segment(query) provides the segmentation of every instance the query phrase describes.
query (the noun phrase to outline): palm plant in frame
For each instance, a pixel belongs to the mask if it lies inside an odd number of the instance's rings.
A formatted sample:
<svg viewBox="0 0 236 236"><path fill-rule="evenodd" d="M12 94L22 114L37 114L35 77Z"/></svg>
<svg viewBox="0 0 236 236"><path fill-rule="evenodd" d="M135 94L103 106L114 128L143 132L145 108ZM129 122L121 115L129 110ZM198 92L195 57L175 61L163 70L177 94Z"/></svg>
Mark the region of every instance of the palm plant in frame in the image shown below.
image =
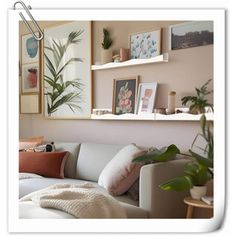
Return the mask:
<svg viewBox="0 0 236 236"><path fill-rule="evenodd" d="M64 73L67 68L73 63L83 62L82 58L74 57L70 57L68 50L72 45L75 45L81 42L81 36L84 30L80 30L71 32L66 39L60 40L55 39L51 37L49 44L43 48L45 48L44 56L46 68L49 70L44 74L45 88L45 93L47 100L47 112L49 117L55 112L62 106L68 106L73 113L77 110L82 110L81 104L83 98L82 93L83 89L83 85L80 78L68 78L68 74L65 79Z"/></svg>

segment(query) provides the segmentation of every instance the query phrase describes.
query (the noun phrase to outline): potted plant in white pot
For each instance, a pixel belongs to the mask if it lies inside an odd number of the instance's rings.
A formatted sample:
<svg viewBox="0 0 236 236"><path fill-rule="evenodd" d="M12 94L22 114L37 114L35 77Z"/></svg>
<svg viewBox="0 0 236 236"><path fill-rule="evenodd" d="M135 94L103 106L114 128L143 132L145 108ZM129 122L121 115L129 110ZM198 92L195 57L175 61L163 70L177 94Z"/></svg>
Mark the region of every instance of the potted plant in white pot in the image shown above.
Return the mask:
<svg viewBox="0 0 236 236"><path fill-rule="evenodd" d="M213 111L213 105L209 103L207 98L205 97L208 95L212 93L213 92L212 90L208 90L207 86L212 80L213 79L209 79L208 81L199 88L195 88L196 94L195 96L186 96L181 99L182 103L184 106L188 104L189 104L189 113L194 114L200 114L205 113L205 108L208 107Z"/></svg>
<svg viewBox="0 0 236 236"><path fill-rule="evenodd" d="M183 175L169 180L159 186L161 189L166 190L184 191L189 189L191 195L193 199L199 199L206 194L206 184L209 180L213 179L213 169L214 143L213 134L211 130L209 125L206 125L206 119L205 115L202 115L200 122L202 132L197 135L194 140L188 154L184 153L181 153L179 149L173 144L160 150L156 149L149 152L148 153L133 160L135 162L153 163L156 162L164 162L169 161L174 159L176 154L181 154L187 156L191 161L184 167ZM201 150L200 154L193 151L197 140L200 137L202 137L206 144L202 147L196 146Z"/></svg>
<svg viewBox="0 0 236 236"><path fill-rule="evenodd" d="M102 49L103 47L101 54L101 58L102 64L104 64L108 63L112 61L112 50L110 48L113 42L110 36L110 35L109 31L105 28L103 28L103 36Z"/></svg>

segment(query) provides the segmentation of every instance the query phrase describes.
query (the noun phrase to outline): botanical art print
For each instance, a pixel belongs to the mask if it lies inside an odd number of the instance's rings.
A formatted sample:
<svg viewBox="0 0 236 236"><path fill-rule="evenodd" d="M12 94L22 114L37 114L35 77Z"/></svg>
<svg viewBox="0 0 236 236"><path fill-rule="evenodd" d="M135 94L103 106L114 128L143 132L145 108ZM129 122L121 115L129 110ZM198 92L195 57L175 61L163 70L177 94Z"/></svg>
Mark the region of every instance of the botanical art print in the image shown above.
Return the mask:
<svg viewBox="0 0 236 236"><path fill-rule="evenodd" d="M45 112L46 116L54 118L85 118L89 117L91 109L91 78L90 67L91 63L90 40L90 22L75 22L63 25L47 31L45 35L44 58L44 84L45 106Z"/></svg>
<svg viewBox="0 0 236 236"><path fill-rule="evenodd" d="M134 113L135 111L135 103L136 97L137 83L138 81L136 77L134 78L114 79L113 92L113 113L116 114Z"/></svg>
<svg viewBox="0 0 236 236"><path fill-rule="evenodd" d="M159 30L155 30L157 31L146 32L144 33L134 34L130 36L130 47L131 59L145 59L154 57L160 55L161 35L161 31Z"/></svg>
<svg viewBox="0 0 236 236"><path fill-rule="evenodd" d="M211 21L196 21L192 22L188 22L170 26L169 32L170 42L170 49L173 50L189 48L194 47L203 46L211 44L213 44L214 33L213 30L213 22Z"/></svg>
<svg viewBox="0 0 236 236"><path fill-rule="evenodd" d="M33 34L26 34L28 35L23 35L22 38L21 44L22 64L30 63L34 63L38 61L39 61L39 41L36 40L32 35ZM37 33L36 34L37 36Z"/></svg>

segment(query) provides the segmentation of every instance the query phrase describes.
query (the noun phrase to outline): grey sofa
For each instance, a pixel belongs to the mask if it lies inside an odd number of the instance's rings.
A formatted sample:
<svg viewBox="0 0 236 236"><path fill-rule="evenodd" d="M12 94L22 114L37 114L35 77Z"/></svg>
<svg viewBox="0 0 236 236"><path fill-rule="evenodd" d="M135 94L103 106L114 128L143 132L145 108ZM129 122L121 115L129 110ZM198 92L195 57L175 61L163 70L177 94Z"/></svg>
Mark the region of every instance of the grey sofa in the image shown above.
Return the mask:
<svg viewBox="0 0 236 236"><path fill-rule="evenodd" d="M125 209L128 218L184 218L186 214L186 207L183 201L184 196L188 195L188 192L163 191L158 186L159 184L168 179L181 174L184 166L188 160L182 159L174 160L167 163L159 163L146 165L141 168L139 183L139 201L135 201L130 198L128 194L115 197ZM65 177L64 179L49 178L37 178L23 179L19 181L19 198L20 198L31 192L47 187L52 184L59 183L67 183L76 184L86 182L93 182L96 186L104 191L107 191L97 184L100 173L106 165L123 146L119 145L114 145L90 143L55 143L56 149L59 151L69 151L70 155L66 162L64 171ZM21 202L19 208L19 218L73 218L73 216L61 211L54 209L41 208L35 205L31 202Z"/></svg>

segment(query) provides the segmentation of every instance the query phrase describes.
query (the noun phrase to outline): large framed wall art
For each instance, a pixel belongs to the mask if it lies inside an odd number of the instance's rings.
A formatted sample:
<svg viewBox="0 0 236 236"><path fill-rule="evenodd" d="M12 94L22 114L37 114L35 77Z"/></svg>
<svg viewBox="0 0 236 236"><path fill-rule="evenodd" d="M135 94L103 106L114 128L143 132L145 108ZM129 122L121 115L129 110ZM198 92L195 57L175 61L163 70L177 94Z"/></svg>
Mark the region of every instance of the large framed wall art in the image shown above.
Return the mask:
<svg viewBox="0 0 236 236"><path fill-rule="evenodd" d="M89 118L91 114L92 103L91 94L92 85L91 74L91 21L77 21L75 22L69 23L55 27L46 29L44 31L44 108L45 116L49 118L70 119L78 119Z"/></svg>

